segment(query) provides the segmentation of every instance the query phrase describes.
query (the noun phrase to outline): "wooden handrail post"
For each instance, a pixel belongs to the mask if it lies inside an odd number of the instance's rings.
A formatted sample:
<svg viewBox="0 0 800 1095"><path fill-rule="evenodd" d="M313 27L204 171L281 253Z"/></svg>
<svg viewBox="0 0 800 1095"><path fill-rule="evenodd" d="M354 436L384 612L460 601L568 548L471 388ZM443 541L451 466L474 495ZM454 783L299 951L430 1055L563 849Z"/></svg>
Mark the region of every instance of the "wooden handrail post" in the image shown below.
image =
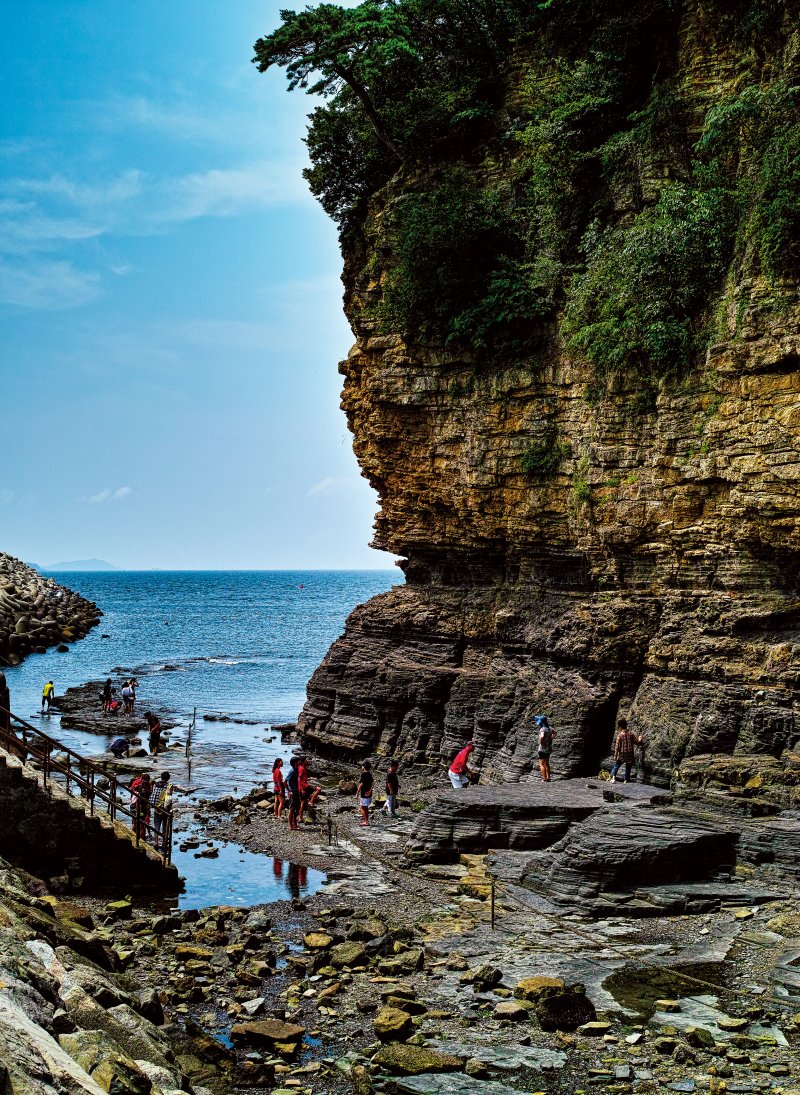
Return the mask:
<svg viewBox="0 0 800 1095"><path fill-rule="evenodd" d="M10 694L5 674L0 671L0 730L7 735L11 734Z"/></svg>

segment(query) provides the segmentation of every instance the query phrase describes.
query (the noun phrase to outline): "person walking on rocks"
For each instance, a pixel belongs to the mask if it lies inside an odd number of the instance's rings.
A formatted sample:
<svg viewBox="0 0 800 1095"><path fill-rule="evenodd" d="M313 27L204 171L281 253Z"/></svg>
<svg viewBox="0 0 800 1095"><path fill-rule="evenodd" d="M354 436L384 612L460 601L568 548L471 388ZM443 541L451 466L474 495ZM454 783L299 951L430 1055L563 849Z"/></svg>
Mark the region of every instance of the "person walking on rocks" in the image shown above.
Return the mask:
<svg viewBox="0 0 800 1095"><path fill-rule="evenodd" d="M162 843L166 844L168 828L167 822L171 817L172 813L174 786L170 782L170 772L162 772L158 781L152 783L149 798L153 824L154 835L153 844L156 849L161 848Z"/></svg>
<svg viewBox="0 0 800 1095"><path fill-rule="evenodd" d="M114 689L110 678L106 680L103 688L102 699L102 712L109 712Z"/></svg>
<svg viewBox="0 0 800 1095"><path fill-rule="evenodd" d="M369 810L372 804L372 798L374 783L374 778L371 769L371 765L369 761L365 760L362 764L361 769L360 778L357 790L357 798L362 819L360 823L361 827L369 827Z"/></svg>
<svg viewBox="0 0 800 1095"><path fill-rule="evenodd" d="M631 771L635 758L635 749L637 745L641 745L644 739L633 734L628 728L627 719L619 718L617 725L617 734L614 746L614 762L610 774L611 782L616 782L617 773L624 764L625 771L624 783L630 782Z"/></svg>
<svg viewBox="0 0 800 1095"><path fill-rule="evenodd" d="M43 686L41 709L43 715L45 712L45 706L47 707L47 711L49 712L54 696L54 684L52 680L50 680Z"/></svg>
<svg viewBox="0 0 800 1095"><path fill-rule="evenodd" d="M273 808L274 818L279 819L282 815L286 794L286 781L282 773L283 761L281 758L277 758L274 763L272 772L272 776L274 793L274 804Z"/></svg>
<svg viewBox="0 0 800 1095"><path fill-rule="evenodd" d="M290 830L295 831L299 829L298 819L301 803L301 799L298 781L298 771L299 761L297 757L290 758L290 769L285 781L289 800L289 826Z"/></svg>
<svg viewBox="0 0 800 1095"><path fill-rule="evenodd" d="M133 714L133 691L130 680L125 680L121 693L123 702L123 713L128 714Z"/></svg>
<svg viewBox="0 0 800 1095"><path fill-rule="evenodd" d="M552 746L553 740L556 736L556 731L550 727L547 716L541 715L535 717L534 721L538 727L538 758L541 777L542 781L547 782L551 781L550 757L552 753Z"/></svg>
<svg viewBox="0 0 800 1095"><path fill-rule="evenodd" d="M397 818L397 800L399 792L398 763L396 759L390 760L386 777L386 800L383 810L390 818Z"/></svg>
<svg viewBox="0 0 800 1095"><path fill-rule="evenodd" d="M454 789L459 789L467 786L471 783L475 773L469 768L468 763L471 754L475 749L475 743L470 740L455 757L448 771L449 778Z"/></svg>

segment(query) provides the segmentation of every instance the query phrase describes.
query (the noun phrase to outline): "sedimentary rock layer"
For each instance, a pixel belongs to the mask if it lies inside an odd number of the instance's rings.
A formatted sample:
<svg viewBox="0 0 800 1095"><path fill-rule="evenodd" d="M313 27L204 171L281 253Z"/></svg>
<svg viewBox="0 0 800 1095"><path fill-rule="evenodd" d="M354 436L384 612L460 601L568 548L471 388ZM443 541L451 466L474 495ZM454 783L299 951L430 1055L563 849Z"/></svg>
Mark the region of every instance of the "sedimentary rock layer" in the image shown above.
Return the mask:
<svg viewBox="0 0 800 1095"><path fill-rule="evenodd" d="M379 328L375 308L393 261L388 223L394 207L419 180L399 178L373 198L356 244L345 241L345 304L357 341L345 363L343 400L360 466L381 497L374 546L400 555L407 583L357 609L312 679L299 726L308 744L339 754L395 753L409 760L446 764L466 739L474 739L485 779L526 780L536 777L534 714L547 713L558 732L552 766L557 775L593 775L609 755L617 717L647 738L642 773L664 784L684 758L701 753L768 753L775 756L796 745L800 641L800 315L796 284L770 282L749 252L737 257L713 305L717 336L706 355L660 382L652 403L642 397L642 376L635 368L619 369L598 395L594 369L553 333L530 360L477 360ZM689 134L695 139L709 110L735 87L735 59L709 33L702 11L688 4L676 42L675 77ZM531 475L523 456L544 438L559 446L545 475ZM510 168L492 160L495 177Z"/></svg>
<svg viewBox="0 0 800 1095"><path fill-rule="evenodd" d="M42 653L49 647L59 644L68 644L83 637L98 621L102 614L98 606L74 592L59 585L52 579L44 576L14 557L0 552L0 666L13 666L19 664L27 654L34 652Z"/></svg>

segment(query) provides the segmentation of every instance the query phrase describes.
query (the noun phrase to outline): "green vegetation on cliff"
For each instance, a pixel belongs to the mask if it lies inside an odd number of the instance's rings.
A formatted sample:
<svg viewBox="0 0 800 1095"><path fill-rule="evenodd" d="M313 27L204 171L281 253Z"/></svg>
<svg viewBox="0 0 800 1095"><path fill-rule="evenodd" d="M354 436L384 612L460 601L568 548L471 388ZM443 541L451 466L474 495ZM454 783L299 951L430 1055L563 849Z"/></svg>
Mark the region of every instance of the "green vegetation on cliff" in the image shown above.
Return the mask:
<svg viewBox="0 0 800 1095"><path fill-rule="evenodd" d="M255 45L258 68L285 66L291 83L329 97L312 114L308 138L311 188L341 227L345 250L357 249L375 195L382 214L380 287L369 294L371 313L378 325L472 358L512 359L533 356L556 329L568 348L594 363L598 382L619 369L636 368L646 379L672 375L696 362L713 333L713 301L729 277L760 269L780 296L782 280L800 275L800 100L797 53L798 0L694 0L697 73L678 71L677 58L688 0L368 0L353 9L326 3L299 13L282 12L283 25ZM693 82L703 78L703 64L717 66L712 95L698 96Z"/></svg>

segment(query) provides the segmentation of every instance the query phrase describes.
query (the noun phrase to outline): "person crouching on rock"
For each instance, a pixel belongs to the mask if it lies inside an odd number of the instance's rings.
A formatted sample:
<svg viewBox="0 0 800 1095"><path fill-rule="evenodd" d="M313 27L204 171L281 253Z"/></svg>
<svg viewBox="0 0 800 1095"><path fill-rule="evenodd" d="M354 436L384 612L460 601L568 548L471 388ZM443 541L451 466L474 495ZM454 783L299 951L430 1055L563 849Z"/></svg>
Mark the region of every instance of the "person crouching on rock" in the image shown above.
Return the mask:
<svg viewBox="0 0 800 1095"><path fill-rule="evenodd" d="M542 781L547 782L551 781L550 759L553 740L556 736L556 731L550 727L547 716L536 716L535 721L539 728L538 739L538 756L540 772Z"/></svg>
<svg viewBox="0 0 800 1095"><path fill-rule="evenodd" d="M276 819L281 818L286 794L286 781L282 773L283 761L281 758L277 758L274 763L272 773L274 796L273 814Z"/></svg>
<svg viewBox="0 0 800 1095"><path fill-rule="evenodd" d="M449 778L454 789L459 789L468 786L473 780L475 774L468 765L468 761L472 752L475 750L475 743L470 740L455 757L448 771Z"/></svg>
<svg viewBox="0 0 800 1095"><path fill-rule="evenodd" d="M130 744L127 738L120 736L116 736L111 742L109 746L109 750L115 758L120 759L129 756L130 748Z"/></svg>
<svg viewBox="0 0 800 1095"><path fill-rule="evenodd" d="M635 747L643 743L643 737L638 737L628 730L627 719L619 718L617 725L617 734L614 746L614 763L610 774L611 782L615 782L618 771L624 764L625 774L623 782L630 782L631 771L635 758Z"/></svg>
<svg viewBox="0 0 800 1095"><path fill-rule="evenodd" d="M290 830L295 831L299 829L298 819L301 803L301 799L298 781L298 773L299 761L297 757L290 758L290 769L285 781L287 791L289 800L289 826Z"/></svg>
<svg viewBox="0 0 800 1095"><path fill-rule="evenodd" d="M374 778L371 769L371 765L369 761L364 761L362 764L360 778L357 791L357 798L362 819L360 823L361 828L369 826L369 810L372 804L372 797L374 782Z"/></svg>

